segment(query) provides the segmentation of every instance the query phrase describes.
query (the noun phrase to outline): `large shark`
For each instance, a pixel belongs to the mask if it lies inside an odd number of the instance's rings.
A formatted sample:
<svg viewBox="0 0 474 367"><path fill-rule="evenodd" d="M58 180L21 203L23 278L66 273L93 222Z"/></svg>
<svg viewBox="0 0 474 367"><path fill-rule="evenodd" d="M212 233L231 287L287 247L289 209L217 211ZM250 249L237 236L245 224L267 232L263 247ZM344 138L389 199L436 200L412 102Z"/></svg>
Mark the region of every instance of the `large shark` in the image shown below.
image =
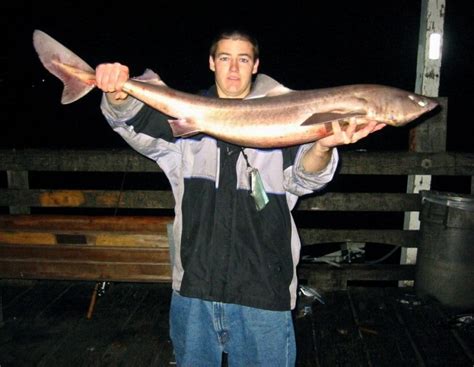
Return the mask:
<svg viewBox="0 0 474 367"><path fill-rule="evenodd" d="M387 86L374 84L361 84L309 90L292 90L283 86L266 75L260 74L258 85L265 85L261 94L258 89L251 92L250 97L242 100L205 97L181 92L168 87L158 75L148 70L141 79L130 79L122 86L125 92L169 116L169 123L175 136L187 137L199 133L204 133L240 146L263 148L291 146L318 140L333 133L333 123L336 122L342 130L346 129L351 120L363 127L370 120L394 126L403 126L436 107L437 101L415 93ZM85 95L95 87L95 70L74 53L45 33L35 29L33 36L34 46L43 65L63 82L64 86L62 97L62 104L72 103Z"/></svg>

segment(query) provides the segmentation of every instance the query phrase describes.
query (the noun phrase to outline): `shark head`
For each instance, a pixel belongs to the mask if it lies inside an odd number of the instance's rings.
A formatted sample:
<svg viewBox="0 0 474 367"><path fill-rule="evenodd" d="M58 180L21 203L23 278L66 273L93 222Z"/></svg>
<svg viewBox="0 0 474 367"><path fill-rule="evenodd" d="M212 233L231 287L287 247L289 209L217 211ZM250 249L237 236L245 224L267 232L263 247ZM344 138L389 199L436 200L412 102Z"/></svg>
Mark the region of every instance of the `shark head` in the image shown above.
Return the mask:
<svg viewBox="0 0 474 367"><path fill-rule="evenodd" d="M409 120L406 122L412 121L416 119L422 115L434 109L439 105L437 101L431 98L422 95L414 94L408 94L407 98L408 100L406 104L406 118Z"/></svg>
<svg viewBox="0 0 474 367"><path fill-rule="evenodd" d="M387 123L394 126L402 126L418 118L422 115L432 110L438 106L438 102L432 98L417 94L404 91L398 91L397 95L392 97L391 102L386 105L387 108L386 113Z"/></svg>

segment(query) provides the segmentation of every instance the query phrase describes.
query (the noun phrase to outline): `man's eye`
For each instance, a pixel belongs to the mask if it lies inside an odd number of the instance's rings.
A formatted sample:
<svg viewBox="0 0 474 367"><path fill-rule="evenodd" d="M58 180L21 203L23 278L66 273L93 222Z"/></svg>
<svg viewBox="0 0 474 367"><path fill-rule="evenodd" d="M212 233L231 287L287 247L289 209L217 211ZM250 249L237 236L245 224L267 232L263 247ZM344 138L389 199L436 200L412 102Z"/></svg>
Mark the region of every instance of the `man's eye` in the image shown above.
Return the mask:
<svg viewBox="0 0 474 367"><path fill-rule="evenodd" d="M249 59L245 58L241 58L240 61L242 63L249 63Z"/></svg>
<svg viewBox="0 0 474 367"><path fill-rule="evenodd" d="M218 59L221 61L228 61L229 58L225 56L222 56Z"/></svg>

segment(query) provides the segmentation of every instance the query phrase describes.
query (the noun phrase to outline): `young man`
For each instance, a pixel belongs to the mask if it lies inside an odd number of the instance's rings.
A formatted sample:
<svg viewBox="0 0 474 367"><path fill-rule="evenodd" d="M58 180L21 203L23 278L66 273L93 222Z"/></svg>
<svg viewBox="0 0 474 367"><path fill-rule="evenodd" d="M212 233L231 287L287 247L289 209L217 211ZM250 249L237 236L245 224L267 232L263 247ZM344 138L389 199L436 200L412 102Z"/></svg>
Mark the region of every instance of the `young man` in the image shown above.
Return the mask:
<svg viewBox="0 0 474 367"><path fill-rule="evenodd" d="M334 124L335 134L311 144L281 149L261 150L236 146L205 135L182 138L173 137L166 116L131 97L120 89L130 75L127 66L115 63L99 65L96 70L97 86L105 92L101 109L110 124L134 149L157 162L170 181L175 199L173 294L170 312L170 331L178 366L220 366L223 352L228 354L229 366L294 366L296 352L291 310L295 307L297 282L296 267L299 258L300 242L291 212L299 196L310 193L321 188L333 178L339 157L334 146L355 142L377 129L375 122L369 122L366 127L356 132L354 123L343 133ZM250 35L239 31L221 33L210 47L209 66L215 75L215 85L206 93L212 97L242 99L251 95L252 90L258 88L260 92L266 87L259 78L252 84L252 79L259 66L258 44ZM258 169L268 200L261 210L257 210L249 181L249 166Z"/></svg>

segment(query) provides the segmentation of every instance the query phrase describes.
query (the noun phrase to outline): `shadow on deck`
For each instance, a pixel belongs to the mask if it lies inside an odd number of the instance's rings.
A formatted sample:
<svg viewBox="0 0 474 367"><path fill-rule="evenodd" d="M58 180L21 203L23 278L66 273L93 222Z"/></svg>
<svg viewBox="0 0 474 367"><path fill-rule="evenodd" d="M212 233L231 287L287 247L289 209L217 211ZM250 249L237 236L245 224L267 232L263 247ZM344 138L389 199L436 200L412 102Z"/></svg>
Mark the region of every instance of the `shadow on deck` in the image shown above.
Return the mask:
<svg viewBox="0 0 474 367"><path fill-rule="evenodd" d="M92 319L85 318L95 282L46 281L2 281L1 286L3 306L3 325L0 329L0 366L166 366L175 365L168 333L168 313L170 289L168 284L112 283L98 300ZM295 319L298 349L298 366L474 366L474 322L470 313L461 317L452 310L447 310L432 300L422 300L415 297L410 289L388 288L349 288L348 291L323 293L324 304L317 302Z"/></svg>

